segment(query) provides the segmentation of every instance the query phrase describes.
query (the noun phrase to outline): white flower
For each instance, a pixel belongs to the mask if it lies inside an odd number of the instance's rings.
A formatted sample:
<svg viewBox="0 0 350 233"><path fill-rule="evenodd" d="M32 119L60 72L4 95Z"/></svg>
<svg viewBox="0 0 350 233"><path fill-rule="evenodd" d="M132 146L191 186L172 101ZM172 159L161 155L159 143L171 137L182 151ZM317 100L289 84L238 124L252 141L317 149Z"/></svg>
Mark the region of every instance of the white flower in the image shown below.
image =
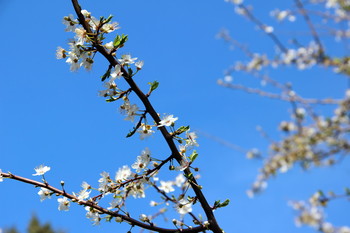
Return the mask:
<svg viewBox="0 0 350 233"><path fill-rule="evenodd" d="M97 29L97 25L100 25L100 20L95 18L95 17L92 16L88 19L90 20L86 20L89 24L92 29L92 30L96 30Z"/></svg>
<svg viewBox="0 0 350 233"><path fill-rule="evenodd" d="M166 181L168 182L162 181L160 181L161 185L159 188L158 186L158 188L166 193L172 192L176 190L172 187L173 183L172 181Z"/></svg>
<svg viewBox="0 0 350 233"><path fill-rule="evenodd" d="M120 60L119 58L118 60L122 65L127 64L133 64L136 59L137 61L137 58L131 58L131 55L129 54L124 54L126 55L122 55Z"/></svg>
<svg viewBox="0 0 350 233"><path fill-rule="evenodd" d="M184 199L181 199L176 206L176 210L177 210L179 214L184 215L190 212L192 212L192 203L191 203Z"/></svg>
<svg viewBox="0 0 350 233"><path fill-rule="evenodd" d="M64 197L62 198L58 198L58 200L57 200L59 204L58 209L60 211L68 211L69 209L70 203L67 198L68 197Z"/></svg>
<svg viewBox="0 0 350 233"><path fill-rule="evenodd" d="M138 70L141 70L144 64L144 61L138 61L135 63L135 67L136 66Z"/></svg>
<svg viewBox="0 0 350 233"><path fill-rule="evenodd" d="M43 175L48 171L50 170L50 167L42 165L39 166L34 169L36 172L36 173L32 175L35 176Z"/></svg>
<svg viewBox="0 0 350 233"><path fill-rule="evenodd" d="M196 146L198 147L199 145L195 139L197 138L197 136L195 132L186 132L186 136L187 138L186 143L186 147L191 147Z"/></svg>
<svg viewBox="0 0 350 233"><path fill-rule="evenodd" d="M304 118L306 113L306 110L303 108L297 108L295 112L296 116L296 117L300 118Z"/></svg>
<svg viewBox="0 0 350 233"><path fill-rule="evenodd" d="M77 45L84 45L85 41L86 43L86 39L87 31L86 33L85 29L81 28L75 28L74 32L75 32L76 35L75 36L76 39L78 39L76 42Z"/></svg>
<svg viewBox="0 0 350 233"><path fill-rule="evenodd" d="M152 126L144 124L143 122L140 128L142 129L138 130L138 133L140 133L140 139L142 140L150 136L154 133L156 132L152 130Z"/></svg>
<svg viewBox="0 0 350 233"><path fill-rule="evenodd" d="M56 51L56 58L58 59L62 59L66 57L66 53L67 51L61 47L58 47Z"/></svg>
<svg viewBox="0 0 350 233"><path fill-rule="evenodd" d="M145 198L144 186L143 181L138 180L140 181L133 183L131 183L128 187L129 193L135 198Z"/></svg>
<svg viewBox="0 0 350 233"><path fill-rule="evenodd" d="M65 16L63 19L62 23L65 25L66 25L66 27L65 31L74 31L75 29L75 25L79 23L77 22L76 22L73 15L71 13L69 16Z"/></svg>
<svg viewBox="0 0 350 233"><path fill-rule="evenodd" d="M123 200L120 198L115 198L111 201L113 202L110 202L110 207L106 208L110 210L111 209L117 208L119 203Z"/></svg>
<svg viewBox="0 0 350 233"><path fill-rule="evenodd" d="M91 188L91 187L88 183L84 181L81 186L84 190L92 189Z"/></svg>
<svg viewBox="0 0 350 233"><path fill-rule="evenodd" d="M233 81L233 77L231 75L227 75L224 77L224 81L227 82L232 82Z"/></svg>
<svg viewBox="0 0 350 233"><path fill-rule="evenodd" d="M85 207L85 208L88 212L86 213L86 217L92 221L93 223L93 225L99 225L101 219L99 213L98 213L95 211L91 211L91 208L88 206Z"/></svg>
<svg viewBox="0 0 350 233"><path fill-rule="evenodd" d="M101 177L98 181L99 183L99 190L103 192L109 191L108 190L108 189L110 181L109 173L105 172L100 173Z"/></svg>
<svg viewBox="0 0 350 233"><path fill-rule="evenodd" d="M66 63L69 63L71 65L70 69L71 71L75 71L79 69L80 65L79 63L79 59L77 55L78 54L72 53L74 52L69 52L68 54L69 56L67 60L66 59Z"/></svg>
<svg viewBox="0 0 350 233"><path fill-rule="evenodd" d="M82 10L81 11L81 12L85 17L90 18L91 17L91 13L84 9Z"/></svg>
<svg viewBox="0 0 350 233"><path fill-rule="evenodd" d="M183 174L180 173L176 178L175 180L175 184L177 187L181 187L184 183L186 180L186 179Z"/></svg>
<svg viewBox="0 0 350 233"><path fill-rule="evenodd" d="M350 228L345 226L344 227L340 227L339 229L339 233L350 233Z"/></svg>
<svg viewBox="0 0 350 233"><path fill-rule="evenodd" d="M110 33L120 28L119 26L118 28L119 23L115 22L111 23L108 23L103 25L101 29L101 32L108 33Z"/></svg>
<svg viewBox="0 0 350 233"><path fill-rule="evenodd" d="M152 200L150 203L150 207L151 205L153 207L158 205L158 203Z"/></svg>
<svg viewBox="0 0 350 233"><path fill-rule="evenodd" d="M122 113L127 115L127 116L124 120L132 121L133 123L135 115L137 115L137 111L139 111L139 109L137 105L135 104L131 105L129 101L127 100L126 100L123 105L120 106L121 111Z"/></svg>
<svg viewBox="0 0 350 233"><path fill-rule="evenodd" d="M108 43L107 43L103 46L106 46L104 47L110 50L114 48L113 41L112 41Z"/></svg>
<svg viewBox="0 0 350 233"><path fill-rule="evenodd" d="M132 174L131 170L130 169L127 165L124 165L121 169L120 167L116 174L115 178L116 182L122 182L130 178Z"/></svg>
<svg viewBox="0 0 350 233"><path fill-rule="evenodd" d="M137 157L137 159L133 165L132 164L132 168L136 170L137 173L141 172L141 170L146 169L148 165L150 162L150 154L151 154L148 148L146 148L146 149L142 151L141 155Z"/></svg>
<svg viewBox="0 0 350 233"><path fill-rule="evenodd" d="M167 126L172 126L177 119L178 121L178 117L175 117L174 119L173 115L168 115L164 117L159 123L158 127Z"/></svg>
<svg viewBox="0 0 350 233"><path fill-rule="evenodd" d="M269 34L270 32L271 34L274 30L275 29L271 26L264 26L264 31Z"/></svg>
<svg viewBox="0 0 350 233"><path fill-rule="evenodd" d="M86 191L88 190L84 189L82 190L78 193L78 197L74 192L73 195L76 196L79 201L83 201L88 198L89 198L89 193L90 195L91 191Z"/></svg>
<svg viewBox="0 0 350 233"><path fill-rule="evenodd" d="M143 214L141 214L139 218L141 220L139 221L145 222L149 222L149 217L148 219L147 215Z"/></svg>
<svg viewBox="0 0 350 233"><path fill-rule="evenodd" d="M93 59L89 56L88 55L87 53L83 53L81 56L82 63L81 61L80 66L82 66L87 70L89 71L90 69L91 71L92 65L94 63Z"/></svg>
<svg viewBox="0 0 350 233"><path fill-rule="evenodd" d="M3 182L3 176L1 175L2 171L0 168L0 182Z"/></svg>
<svg viewBox="0 0 350 233"><path fill-rule="evenodd" d="M40 201L42 201L48 198L50 199L51 198L51 194L52 194L49 189L43 188L41 186L41 188L38 193L38 194L40 197Z"/></svg>
<svg viewBox="0 0 350 233"><path fill-rule="evenodd" d="M121 67L118 63L114 68L114 71L110 74L114 79L116 78L120 79L118 78L122 77L123 72L121 72Z"/></svg>

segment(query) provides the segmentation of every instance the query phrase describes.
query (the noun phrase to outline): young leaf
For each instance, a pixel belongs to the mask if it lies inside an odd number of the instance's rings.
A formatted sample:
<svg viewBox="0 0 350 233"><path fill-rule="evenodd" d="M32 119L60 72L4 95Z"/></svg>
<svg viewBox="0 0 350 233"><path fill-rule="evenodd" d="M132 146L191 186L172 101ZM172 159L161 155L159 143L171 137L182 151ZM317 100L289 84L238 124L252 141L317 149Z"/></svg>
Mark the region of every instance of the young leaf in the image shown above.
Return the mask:
<svg viewBox="0 0 350 233"><path fill-rule="evenodd" d="M230 201L229 199L226 199L224 202L219 204L218 208L220 208L224 207L228 205Z"/></svg>
<svg viewBox="0 0 350 233"><path fill-rule="evenodd" d="M175 135L179 135L183 133L184 132L188 131L190 128L190 126L181 126L181 127L177 129L174 133Z"/></svg>
<svg viewBox="0 0 350 233"><path fill-rule="evenodd" d="M112 20L113 16L114 15L110 15L103 23L105 24L110 22Z"/></svg>
<svg viewBox="0 0 350 233"><path fill-rule="evenodd" d="M112 66L109 66L108 70L107 70L103 76L101 76L101 81L103 81L107 79L108 78L109 78L111 71Z"/></svg>
<svg viewBox="0 0 350 233"><path fill-rule="evenodd" d="M197 158L198 154L195 149L190 156L189 158L191 162L195 162L193 161Z"/></svg>
<svg viewBox="0 0 350 233"><path fill-rule="evenodd" d="M155 81L153 82L149 82L148 84L150 85L150 89L149 93L153 92L159 85L159 82Z"/></svg>
<svg viewBox="0 0 350 233"><path fill-rule="evenodd" d="M125 42L128 40L128 35L126 35L122 34L121 36L119 35L115 36L117 37L115 38L113 43L114 47L119 48L119 47L123 47Z"/></svg>

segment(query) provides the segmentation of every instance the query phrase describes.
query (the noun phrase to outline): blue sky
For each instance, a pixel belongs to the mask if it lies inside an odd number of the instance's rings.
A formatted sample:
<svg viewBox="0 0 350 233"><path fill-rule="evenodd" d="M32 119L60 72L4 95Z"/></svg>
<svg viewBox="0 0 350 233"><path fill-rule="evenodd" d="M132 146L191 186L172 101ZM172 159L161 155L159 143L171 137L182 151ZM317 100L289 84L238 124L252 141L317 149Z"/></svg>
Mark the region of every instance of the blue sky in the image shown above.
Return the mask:
<svg viewBox="0 0 350 233"><path fill-rule="evenodd" d="M66 63L55 59L56 46L67 47L66 42L73 35L65 32L62 17L73 12L70 1L38 1L0 0L0 18L3 22L1 42L2 46L0 87L0 142L1 170L28 177L35 172L33 168L40 164L50 165L52 169L46 176L50 184L58 186L60 180L65 180L67 191L79 191L82 180L97 185L100 172L106 171L112 174L125 164L132 164L141 150L148 146L152 152L160 157L168 155L168 151L159 135L141 142L136 138L124 138L133 125L124 121L115 104L107 103L97 93L103 88L99 78L108 66L105 60L97 58L92 72L81 71L72 73ZM147 89L147 82L159 80L160 86L150 99L160 114L173 114L179 118L178 125L190 125L192 129L202 131L243 147L266 149L268 145L255 129L258 124L265 128L273 138L281 135L276 128L280 121L289 117L288 104L226 89L215 84L218 78L222 78L227 67L244 56L237 50L229 50L227 44L214 38L221 28L229 28L233 37L251 46L252 50L273 52L273 44L248 21L234 14L233 6L223 1L206 0L178 1L137 0L123 1L102 0L97 3L90 1L81 1L82 6L96 16L113 14L122 27L118 32L129 34L129 39L123 51L146 61L144 68L135 78L142 88ZM287 205L288 200L306 199L318 189L341 191L349 182L344 181L349 175L349 160L338 166L304 172L297 168L272 180L266 192L251 200L244 194L254 180L261 162L246 160L244 155L201 135L198 150L200 156L195 164L202 170L200 182L204 187L203 191L212 204L215 200L231 198L231 205L215 212L219 223L226 232L258 233L297 232L306 233L315 231L309 228L297 228L293 221L294 213ZM84 209L73 205L70 212L58 212L55 198L41 203L34 187L6 179L0 186L0 227L18 226L23 232L33 212L44 222L49 221L57 228L71 232L126 232L129 226L103 222L100 226L92 226L86 218ZM342 97L346 86L345 78L333 75L331 70L319 69L302 72L287 68L270 72L282 81L293 80L297 89L308 97ZM252 1L256 14L268 23L274 22L269 16L269 11L277 7L283 8L293 4L289 1ZM350 223L344 212L350 204L336 200L329 208L329 220L339 227ZM286 42L289 29L306 28L300 18L294 25L285 24L278 27ZM236 74L235 80L244 81L244 75ZM336 52L340 51L339 47L331 47ZM129 207L134 207L140 203L136 202Z"/></svg>

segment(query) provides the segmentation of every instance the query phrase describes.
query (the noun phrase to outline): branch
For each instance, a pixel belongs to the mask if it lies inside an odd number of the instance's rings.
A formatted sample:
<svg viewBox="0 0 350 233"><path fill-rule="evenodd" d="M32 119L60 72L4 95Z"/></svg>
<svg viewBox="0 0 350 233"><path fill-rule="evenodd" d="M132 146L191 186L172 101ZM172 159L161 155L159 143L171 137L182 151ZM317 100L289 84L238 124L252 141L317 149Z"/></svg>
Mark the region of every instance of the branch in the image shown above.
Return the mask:
<svg viewBox="0 0 350 233"><path fill-rule="evenodd" d="M40 182L19 176L11 174L12 173L6 173L0 172L0 176L16 180L33 185L39 187L45 188L51 191L57 195L66 197L74 202L76 202L80 205L87 206L99 211L101 213L109 215L109 216L118 217L131 224L139 227L153 231L160 232L164 232L175 233L180 231L177 229L168 229L159 227L152 225L147 224L139 221L126 215L120 214L115 211L111 211L100 206L91 201L86 201L78 200L76 196L67 193L63 190L61 190L52 186L47 183ZM190 228L186 229L182 229L182 232L194 233L203 231L206 227L202 226L195 227L191 229Z"/></svg>
<svg viewBox="0 0 350 233"><path fill-rule="evenodd" d="M208 203L197 182L193 177L192 179L191 186L195 193L208 219L209 225L209 229L216 233L223 233L219 226L216 220L212 210ZM121 67L121 71L125 80L138 97L142 102L147 111L151 116L158 126L159 125L160 119L157 112L155 110L147 97L139 88L130 75L122 65ZM182 157L177 148L173 140L172 136L164 126L160 127L159 128L171 151L172 157L177 160L177 161L181 165ZM97 35L93 36L92 44L100 54L104 56L112 66L119 65L118 61L114 57L114 56L107 51L99 42ZM77 0L72 0L73 5L79 21L88 34L93 34L81 11L82 10ZM188 178L192 173L189 168L185 168L184 172Z"/></svg>

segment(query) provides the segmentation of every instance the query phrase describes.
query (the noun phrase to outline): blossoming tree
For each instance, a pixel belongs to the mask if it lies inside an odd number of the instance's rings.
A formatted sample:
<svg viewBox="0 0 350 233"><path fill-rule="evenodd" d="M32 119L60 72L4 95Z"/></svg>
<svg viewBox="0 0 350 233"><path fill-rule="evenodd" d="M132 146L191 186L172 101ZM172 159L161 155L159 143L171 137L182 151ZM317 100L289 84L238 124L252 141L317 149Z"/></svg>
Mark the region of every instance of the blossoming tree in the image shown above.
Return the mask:
<svg viewBox="0 0 350 233"><path fill-rule="evenodd" d="M302 72L306 70L331 69L338 77L334 75L334 79L349 78L349 55L337 52L339 45L347 44L349 39L349 22L350 2L339 0L317 0L303 1L299 0L289 1L294 5L289 9L275 9L269 14L278 21L277 31L274 26L266 24L253 13L253 7L241 0L225 0L234 5L236 13L249 20L272 41L275 46L271 52L265 49L263 53L254 52L247 46L234 39L227 30L221 31L218 36L235 48L241 49L247 61L236 61L226 72L226 76L222 79L218 80L218 84L224 87L257 95L290 103L290 120L280 122L279 129L284 135L279 141L271 140L261 128L259 129L270 142L269 150L266 156L255 148L247 152L247 158L263 159L263 165L255 181L247 194L252 197L265 189L270 178L290 170L296 165L300 165L304 169L326 166L335 166L342 161L349 153L350 143L348 134L350 121L349 115L350 107L350 90L348 85L342 88L344 98L329 97L329 93L322 93L325 98L305 98L309 94L297 91L300 87L293 84L293 77L286 81L281 78L273 78L271 74L275 70L284 70L284 76L288 76L286 67L293 67ZM336 226L326 220L324 209L331 201L341 199L345 201L349 201L350 191L345 181L345 190L331 191L327 193L322 190L316 191L308 201L294 201L289 204L299 213L295 221L299 225L309 225L324 233L341 233L350 232L350 228L346 226ZM297 20L302 20L307 27L307 41L304 36L295 36L291 38L285 35L288 24L292 24ZM258 79L260 83L254 87L239 83L232 77L238 77L244 73ZM325 36L330 36L334 39L330 41ZM317 83L313 83L313 88L317 88ZM332 113L325 106L332 108Z"/></svg>
<svg viewBox="0 0 350 233"><path fill-rule="evenodd" d="M77 0L71 0L76 15L65 16L63 20L67 32L73 32L74 38L68 43L69 49L58 47L56 55L58 59L64 59L69 66L71 71L76 71L81 68L91 71L95 56L99 54L107 60L109 64L105 73L100 77L105 89L100 91L100 95L113 104L121 102L120 109L126 120L136 123L126 137L139 136L141 140L156 133L160 133L169 149L169 155L164 158L153 157L150 148L144 148L131 166L125 165L119 168L114 176L106 172L102 172L98 181L98 188L83 181L81 190L77 193L65 191L65 182L61 181L60 187L54 187L45 176L52 168L45 165L36 166L34 176L42 177L40 181L27 178L8 172L0 171L0 181L11 179L30 184L39 188L38 194L41 201L57 196L58 211L68 211L72 203L80 205L86 209L86 215L95 225L100 224L101 220L129 223L132 228L137 227L155 232L202 232L208 230L218 233L223 231L218 224L213 213L214 210L228 205L229 200L209 203L203 193L201 185L197 181L197 168L191 166L198 155L194 147L198 146L196 133L190 131L190 126L176 126L177 117L166 115L162 118L154 108L148 97L157 89L159 83L155 81L149 83L149 89L145 91L141 90L134 80L134 76L138 74L142 69L144 62L128 54L118 55L119 49L125 46L128 39L127 35L117 33L119 26L118 22L112 22L112 16L95 18L89 11L81 8ZM159 195L163 201L159 203L151 201L152 206L165 206L154 214L144 213L137 216L125 208L130 198L144 198L149 189L153 189ZM158 216L164 213L168 209L174 209L179 216L171 221L171 226L162 227L154 221ZM168 169L177 174L174 180L165 181L158 177L161 169ZM200 205L206 217L193 213L193 205ZM142 107L130 101L132 95L136 96L142 104ZM120 84L124 80L129 87L123 90ZM117 34L110 40L110 34ZM173 193L178 188L177 195ZM191 220L186 219L187 215Z"/></svg>

